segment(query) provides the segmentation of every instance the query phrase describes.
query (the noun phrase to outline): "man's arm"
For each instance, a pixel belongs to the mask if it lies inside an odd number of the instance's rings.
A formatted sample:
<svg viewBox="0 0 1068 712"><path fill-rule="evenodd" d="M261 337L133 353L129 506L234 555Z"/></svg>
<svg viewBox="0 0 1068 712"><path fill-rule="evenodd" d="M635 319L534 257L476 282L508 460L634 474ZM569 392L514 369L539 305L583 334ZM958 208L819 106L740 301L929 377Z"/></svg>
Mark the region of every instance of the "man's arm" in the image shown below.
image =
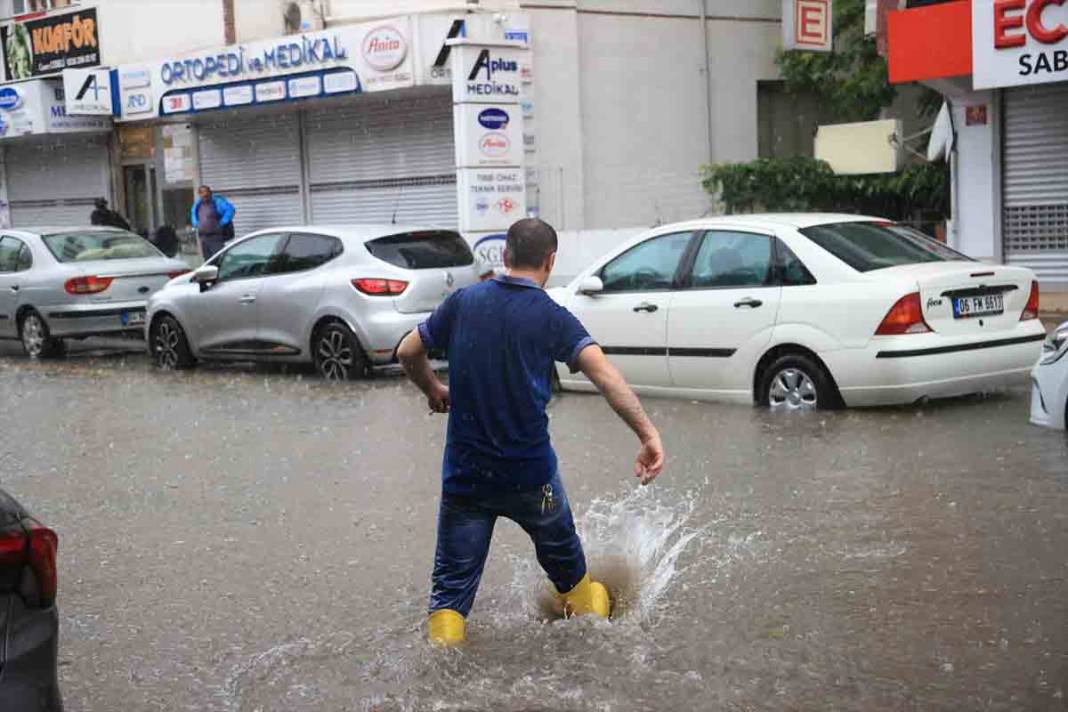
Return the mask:
<svg viewBox="0 0 1068 712"><path fill-rule="evenodd" d="M419 387L427 397L429 406L432 412L447 413L449 409L449 391L436 375L430 365L427 350L417 328L411 332L402 340L397 353L398 359L409 379Z"/></svg>
<svg viewBox="0 0 1068 712"><path fill-rule="evenodd" d="M639 400L617 369L610 363L599 346L592 344L581 351L574 364L599 390L613 409L638 437L641 443L641 448L635 462L635 475L645 485L653 481L663 469L664 455L659 433L647 416Z"/></svg>
<svg viewBox="0 0 1068 712"><path fill-rule="evenodd" d="M236 210L232 203L225 198L219 197L223 207L219 219L220 226L228 224L232 222L235 215Z"/></svg>

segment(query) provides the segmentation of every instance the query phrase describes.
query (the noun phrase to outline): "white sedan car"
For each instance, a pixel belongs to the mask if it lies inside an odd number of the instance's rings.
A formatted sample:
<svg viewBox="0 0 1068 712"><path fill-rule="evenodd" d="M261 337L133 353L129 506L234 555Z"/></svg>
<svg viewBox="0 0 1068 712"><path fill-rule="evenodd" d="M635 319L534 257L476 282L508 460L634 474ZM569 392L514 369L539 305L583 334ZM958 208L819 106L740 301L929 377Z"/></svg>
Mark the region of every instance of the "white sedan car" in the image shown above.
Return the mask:
<svg viewBox="0 0 1068 712"><path fill-rule="evenodd" d="M630 382L642 393L712 400L754 401L773 408L794 409L898 404L983 391L1024 380L1038 356L1045 333L1038 316L1038 285L1029 269L976 262L910 228L875 218L844 215L799 214L730 216L659 227L614 250L552 295L581 320ZM561 367L557 374L563 389L591 390L591 383Z"/></svg>
<svg viewBox="0 0 1068 712"><path fill-rule="evenodd" d="M1032 372L1033 383L1031 413L1031 422L1037 425L1064 430L1068 425L1068 356L1068 322L1065 322L1050 334L1045 342L1040 360Z"/></svg>

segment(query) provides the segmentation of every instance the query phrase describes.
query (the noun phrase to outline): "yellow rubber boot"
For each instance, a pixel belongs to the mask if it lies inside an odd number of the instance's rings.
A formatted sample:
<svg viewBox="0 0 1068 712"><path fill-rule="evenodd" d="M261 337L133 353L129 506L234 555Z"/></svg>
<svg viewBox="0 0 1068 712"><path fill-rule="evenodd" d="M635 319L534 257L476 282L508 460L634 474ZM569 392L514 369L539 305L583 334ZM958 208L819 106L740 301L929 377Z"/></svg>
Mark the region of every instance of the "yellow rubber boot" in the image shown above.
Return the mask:
<svg viewBox="0 0 1068 712"><path fill-rule="evenodd" d="M440 609L432 613L429 618L429 640L432 645L443 647L453 647L465 642L465 617L456 611L448 609Z"/></svg>
<svg viewBox="0 0 1068 712"><path fill-rule="evenodd" d="M563 602L566 617L594 614L607 619L610 613L610 597L604 585L598 582L592 582L588 574L570 591L561 595Z"/></svg>

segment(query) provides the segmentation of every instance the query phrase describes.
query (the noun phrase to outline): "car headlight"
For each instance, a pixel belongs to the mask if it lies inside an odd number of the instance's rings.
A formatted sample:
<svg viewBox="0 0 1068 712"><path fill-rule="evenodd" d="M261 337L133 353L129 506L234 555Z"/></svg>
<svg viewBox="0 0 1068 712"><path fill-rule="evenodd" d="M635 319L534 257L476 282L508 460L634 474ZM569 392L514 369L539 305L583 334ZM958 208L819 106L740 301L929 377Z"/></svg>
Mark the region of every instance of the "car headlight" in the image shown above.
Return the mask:
<svg viewBox="0 0 1068 712"><path fill-rule="evenodd" d="M1041 364L1046 365L1054 363L1058 361L1068 353L1068 322L1062 324L1048 336L1043 345Z"/></svg>

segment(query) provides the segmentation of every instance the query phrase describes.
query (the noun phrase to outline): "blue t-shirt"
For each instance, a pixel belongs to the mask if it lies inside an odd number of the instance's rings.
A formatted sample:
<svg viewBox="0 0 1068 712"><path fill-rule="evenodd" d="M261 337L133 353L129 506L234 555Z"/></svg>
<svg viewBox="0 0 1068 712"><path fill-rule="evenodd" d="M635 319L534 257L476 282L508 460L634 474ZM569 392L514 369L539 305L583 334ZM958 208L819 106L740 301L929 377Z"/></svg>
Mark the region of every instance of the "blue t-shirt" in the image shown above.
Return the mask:
<svg viewBox="0 0 1068 712"><path fill-rule="evenodd" d="M538 489L556 473L557 459L550 443L546 408L551 396L551 376L555 361L566 363L574 371L579 352L594 342L584 327L567 309L554 302L537 284L529 280L502 276L455 292L418 329L426 349L447 352L449 364L450 411L443 465L443 490L449 494L476 495L480 493Z"/></svg>

